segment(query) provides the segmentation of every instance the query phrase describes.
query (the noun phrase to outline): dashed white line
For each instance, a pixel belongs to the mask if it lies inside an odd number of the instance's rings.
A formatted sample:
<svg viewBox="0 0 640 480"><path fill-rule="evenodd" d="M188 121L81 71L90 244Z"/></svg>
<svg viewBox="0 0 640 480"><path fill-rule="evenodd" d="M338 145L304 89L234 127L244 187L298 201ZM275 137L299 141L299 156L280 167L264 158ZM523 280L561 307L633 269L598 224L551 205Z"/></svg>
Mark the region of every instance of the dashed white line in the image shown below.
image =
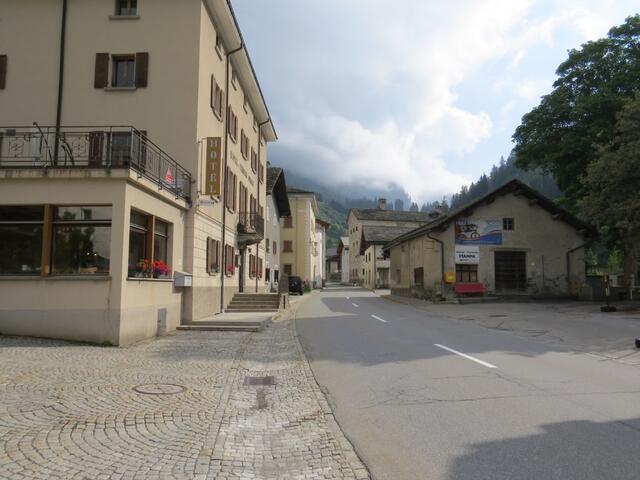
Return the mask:
<svg viewBox="0 0 640 480"><path fill-rule="evenodd" d="M387 323L387 321L383 319L378 316L372 314L371 316L377 320L384 323Z"/></svg>
<svg viewBox="0 0 640 480"><path fill-rule="evenodd" d="M494 369L498 367L487 362L485 362L472 356L466 354L445 346L440 344L434 344L435 346L448 351L455 354L467 359L473 361L486 367Z"/></svg>
<svg viewBox="0 0 640 480"><path fill-rule="evenodd" d="M352 303L353 306L357 308L359 307L359 305L355 303Z"/></svg>

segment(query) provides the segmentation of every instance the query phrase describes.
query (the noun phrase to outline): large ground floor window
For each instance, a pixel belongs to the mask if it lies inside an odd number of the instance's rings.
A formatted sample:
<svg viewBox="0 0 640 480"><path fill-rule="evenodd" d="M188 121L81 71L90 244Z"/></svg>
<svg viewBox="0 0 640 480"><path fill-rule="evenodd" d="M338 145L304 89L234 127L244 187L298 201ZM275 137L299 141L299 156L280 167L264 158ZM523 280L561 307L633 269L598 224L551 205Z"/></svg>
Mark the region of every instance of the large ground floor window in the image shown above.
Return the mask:
<svg viewBox="0 0 640 480"><path fill-rule="evenodd" d="M43 235L44 215L44 206L0 206L0 275L40 275L42 266Z"/></svg>
<svg viewBox="0 0 640 480"><path fill-rule="evenodd" d="M136 210L131 210L130 217L128 264L128 277L149 277L160 278L169 276L169 253L170 224L155 217Z"/></svg>

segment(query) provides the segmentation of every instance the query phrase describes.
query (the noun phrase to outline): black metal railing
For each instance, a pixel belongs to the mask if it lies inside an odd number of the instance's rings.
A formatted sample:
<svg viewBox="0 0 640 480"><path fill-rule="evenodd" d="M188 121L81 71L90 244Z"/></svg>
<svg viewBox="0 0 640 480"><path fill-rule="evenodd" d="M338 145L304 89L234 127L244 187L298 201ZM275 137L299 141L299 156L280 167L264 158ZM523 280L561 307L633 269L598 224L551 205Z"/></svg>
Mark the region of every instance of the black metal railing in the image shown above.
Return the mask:
<svg viewBox="0 0 640 480"><path fill-rule="evenodd" d="M0 169L31 168L104 168L109 169L128 168L136 171L138 175L157 183L159 189L164 189L190 202L192 181L191 174L159 147L146 137L144 133L131 126L81 127L63 127L58 130L54 127L41 127L35 124L31 127L0 127Z"/></svg>
<svg viewBox="0 0 640 480"><path fill-rule="evenodd" d="M238 232L242 234L254 234L264 238L264 220L262 216L257 213L251 212L240 212L238 215Z"/></svg>

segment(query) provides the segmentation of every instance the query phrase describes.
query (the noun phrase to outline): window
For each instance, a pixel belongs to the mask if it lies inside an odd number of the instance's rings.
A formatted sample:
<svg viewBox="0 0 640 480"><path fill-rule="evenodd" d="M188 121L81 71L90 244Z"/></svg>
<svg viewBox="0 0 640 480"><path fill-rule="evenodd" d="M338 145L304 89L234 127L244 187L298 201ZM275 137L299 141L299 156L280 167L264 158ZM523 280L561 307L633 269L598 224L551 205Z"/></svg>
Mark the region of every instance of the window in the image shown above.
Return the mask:
<svg viewBox="0 0 640 480"><path fill-rule="evenodd" d="M256 256L255 256L251 254L249 256L249 275L251 278L255 278L256 274L257 267Z"/></svg>
<svg viewBox="0 0 640 480"><path fill-rule="evenodd" d="M247 113L249 112L249 107L248 100L245 94L243 102L243 108L246 114Z"/></svg>
<svg viewBox="0 0 640 480"><path fill-rule="evenodd" d="M254 116L253 119L253 127L254 131L258 132L258 125L257 120Z"/></svg>
<svg viewBox="0 0 640 480"><path fill-rule="evenodd" d="M288 253L293 252L293 242L290 240L284 240L283 244L283 248L282 251Z"/></svg>
<svg viewBox="0 0 640 480"><path fill-rule="evenodd" d="M233 275L235 271L235 256L234 247L229 245L225 245L225 275L229 276Z"/></svg>
<svg viewBox="0 0 640 480"><path fill-rule="evenodd" d="M284 228L291 228L293 227L293 223L291 215L286 217L283 218Z"/></svg>
<svg viewBox="0 0 640 480"><path fill-rule="evenodd" d="M236 89L237 91L237 80L238 82L236 71L230 65L231 73L231 83L235 90Z"/></svg>
<svg viewBox="0 0 640 480"><path fill-rule="evenodd" d="M276 255L277 253L277 242L275 241L273 241L272 250L273 254Z"/></svg>
<svg viewBox="0 0 640 480"><path fill-rule="evenodd" d="M268 238L267 238L265 242L265 247L266 253L270 253L270 242Z"/></svg>
<svg viewBox="0 0 640 480"><path fill-rule="evenodd" d="M241 141L240 143L241 151L243 158L247 159L248 157L249 144L249 140L247 136L245 134L243 129L241 129ZM253 148L252 151L253 153Z"/></svg>
<svg viewBox="0 0 640 480"><path fill-rule="evenodd" d="M43 228L44 222L44 206L0 206L0 257L0 275L31 275L40 274L42 265Z"/></svg>
<svg viewBox="0 0 640 480"><path fill-rule="evenodd" d="M503 230L508 230L513 231L514 229L514 218L503 218Z"/></svg>
<svg viewBox="0 0 640 480"><path fill-rule="evenodd" d="M283 269L285 274L288 276L292 276L292 265L290 264L285 264Z"/></svg>
<svg viewBox="0 0 640 480"><path fill-rule="evenodd" d="M55 208L53 218L52 273L63 275L105 275L109 273L111 220L112 210L110 206L68 206Z"/></svg>
<svg viewBox="0 0 640 480"><path fill-rule="evenodd" d="M0 90L1 90L5 89L6 85L7 63L7 55L0 55Z"/></svg>
<svg viewBox="0 0 640 480"><path fill-rule="evenodd" d="M220 262L220 242L208 236L207 241L207 253L206 251L207 258L206 271L210 274L214 274L219 272Z"/></svg>
<svg viewBox="0 0 640 480"><path fill-rule="evenodd" d="M264 181L264 166L261 162L259 165L259 172L258 177L259 175L259 180L262 184Z"/></svg>
<svg viewBox="0 0 640 480"><path fill-rule="evenodd" d="M237 141L237 135L238 121L237 117L231 108L229 106L228 110L229 114L228 123L228 132L232 140L235 142Z"/></svg>
<svg viewBox="0 0 640 480"><path fill-rule="evenodd" d="M424 271L423 267L417 267L419 268L414 268L414 285L419 286L423 286L424 284Z"/></svg>
<svg viewBox="0 0 640 480"><path fill-rule="evenodd" d="M216 51L221 57L223 53L223 48L222 39L220 35L216 35L216 40L215 45Z"/></svg>
<svg viewBox="0 0 640 480"><path fill-rule="evenodd" d="M252 147L251 152L251 167L254 173L255 172L257 171L258 161L257 155L254 149Z"/></svg>
<svg viewBox="0 0 640 480"><path fill-rule="evenodd" d="M456 283L478 283L478 265L472 264L456 264Z"/></svg>
<svg viewBox="0 0 640 480"><path fill-rule="evenodd" d="M137 0L116 0L116 9L115 16L133 16L137 15Z"/></svg>
<svg viewBox="0 0 640 480"><path fill-rule="evenodd" d="M121 56L112 56L112 78L111 85L114 87L135 87L135 57L132 55L125 55Z"/></svg>
<svg viewBox="0 0 640 480"><path fill-rule="evenodd" d="M231 172L231 170L227 167L225 186L225 197L226 207L232 211L236 211L236 194L237 180L237 176Z"/></svg>
<svg viewBox="0 0 640 480"><path fill-rule="evenodd" d="M258 278L262 279L263 277L263 259L259 257L258 257L257 261L258 263L257 268L257 272Z"/></svg>
<svg viewBox="0 0 640 480"><path fill-rule="evenodd" d="M128 260L128 277L135 277L141 275L139 264L146 260L150 262L160 261L168 265L169 263L169 248L170 224L157 218L132 209L130 215L129 245Z"/></svg>
<svg viewBox="0 0 640 480"><path fill-rule="evenodd" d="M270 282L271 281L270 276L270 270L271 269L267 268L265 270L265 278L266 282Z"/></svg>
<svg viewBox="0 0 640 480"><path fill-rule="evenodd" d="M224 95L223 91L217 83L213 75L211 75L211 84L210 101L210 105L214 113L219 120L222 120L223 116Z"/></svg>

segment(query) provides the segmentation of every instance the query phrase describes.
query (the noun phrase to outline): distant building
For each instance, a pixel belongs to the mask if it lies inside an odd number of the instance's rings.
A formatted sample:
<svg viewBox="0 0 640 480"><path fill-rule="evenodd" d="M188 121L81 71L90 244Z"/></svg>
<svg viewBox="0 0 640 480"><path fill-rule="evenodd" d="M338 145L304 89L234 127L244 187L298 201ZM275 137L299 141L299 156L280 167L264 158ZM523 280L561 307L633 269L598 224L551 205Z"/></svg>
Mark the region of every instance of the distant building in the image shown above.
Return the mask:
<svg viewBox="0 0 640 480"><path fill-rule="evenodd" d="M415 228L433 221L439 213L410 212L404 211L388 210L386 207L386 200L382 197L378 202L378 207L373 209L350 209L347 215L347 220L349 235L349 279L350 283L364 284L365 271L363 263L362 234L364 226L410 227Z"/></svg>
<svg viewBox="0 0 640 480"><path fill-rule="evenodd" d="M349 267L350 263L349 241L350 243L349 237L341 237L340 241L337 248L337 253L339 260L340 282L343 284L348 284L350 280L350 269Z"/></svg>
<svg viewBox="0 0 640 480"><path fill-rule="evenodd" d="M327 281L336 282L340 282L340 258L337 252L337 248L333 247L331 248L327 248L326 253L326 277Z"/></svg>
<svg viewBox="0 0 640 480"><path fill-rule="evenodd" d="M385 225L381 226L377 225L363 225L361 239L359 243L360 253L364 272L363 283L364 287L372 290L389 288L389 282L390 278L389 274L390 262L383 249L384 245L403 234L415 229L414 225L393 226Z"/></svg>
<svg viewBox="0 0 640 480"><path fill-rule="evenodd" d="M281 218L281 243L280 258L282 271L288 275L299 276L305 282L312 286L320 272L317 264L320 247L317 242L316 223L319 213L316 196L314 192L288 187L287 192L292 216Z"/></svg>
<svg viewBox="0 0 640 480"><path fill-rule="evenodd" d="M267 195L265 219L265 283L267 291L277 291L281 266L280 259L280 250L281 240L280 231L281 217L290 217L291 213L286 187L285 173L282 168L269 166L267 169L267 178L266 191Z"/></svg>
<svg viewBox="0 0 640 480"><path fill-rule="evenodd" d="M475 201L460 207L430 223L399 236L384 247L390 258L391 290L395 294L430 298L457 295L509 294L534 295L576 296L587 293L585 285L585 242L591 230L589 226L520 181L513 180Z"/></svg>

